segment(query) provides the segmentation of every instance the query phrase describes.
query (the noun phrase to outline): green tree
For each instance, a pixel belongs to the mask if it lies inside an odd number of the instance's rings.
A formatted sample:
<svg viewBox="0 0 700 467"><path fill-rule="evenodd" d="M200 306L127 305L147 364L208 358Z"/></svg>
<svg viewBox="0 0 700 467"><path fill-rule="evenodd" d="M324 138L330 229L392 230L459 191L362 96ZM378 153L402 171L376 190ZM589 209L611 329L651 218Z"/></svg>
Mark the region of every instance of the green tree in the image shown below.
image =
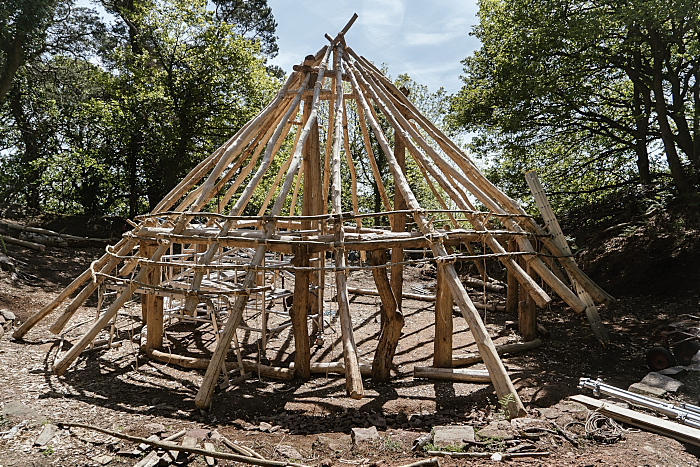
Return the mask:
<svg viewBox="0 0 700 467"><path fill-rule="evenodd" d="M11 88L15 75L25 61L42 50L49 26L51 22L56 4L56 0L5 0L0 7L0 101L2 101Z"/></svg>
<svg viewBox="0 0 700 467"><path fill-rule="evenodd" d="M694 166L697 171L698 119L698 84L697 53L700 28L700 8L696 2L680 0L669 3L646 0L615 2L611 0L582 1L482 0L479 4L479 23L472 33L482 41L482 47L464 61L464 86L453 100L450 116L452 126L478 132L473 148L498 167L493 170L512 180L522 179L522 172L508 176L505 171L540 168L557 190L563 191L561 181L575 178L585 194L604 193L606 186L613 190L625 183L650 184L656 173L669 171L679 192L693 191L689 178ZM574 167L565 179L558 178L562 164ZM662 146L664 163L656 156ZM524 184L519 181L512 186L524 190Z"/></svg>
<svg viewBox="0 0 700 467"><path fill-rule="evenodd" d="M237 34L235 26L217 20L213 12L207 9L205 0L194 2L176 0L156 2L134 7L134 12L122 11L125 21L136 29L136 35L125 40L110 58L113 69L118 75L113 84L112 94L119 111L115 119L122 135L118 150L122 152L130 194L128 211L130 215L154 206L201 158L207 155L265 105L279 82L267 72L259 41L250 41Z"/></svg>
<svg viewBox="0 0 700 467"><path fill-rule="evenodd" d="M76 91L82 89L84 84L80 74L81 67L95 51L93 37L102 35L103 29L94 11L74 6L72 1L54 2L50 17L45 19L44 29L35 31L35 36L25 44L22 66L16 69L4 100L0 100L0 109L4 117L2 124L8 146L1 159L6 177L0 191L6 199L24 203L33 208L42 208L46 192L53 190L51 185L44 186L43 178L51 156L65 150L67 143L61 129L65 127L63 110L80 103L73 97L69 88L75 84Z"/></svg>

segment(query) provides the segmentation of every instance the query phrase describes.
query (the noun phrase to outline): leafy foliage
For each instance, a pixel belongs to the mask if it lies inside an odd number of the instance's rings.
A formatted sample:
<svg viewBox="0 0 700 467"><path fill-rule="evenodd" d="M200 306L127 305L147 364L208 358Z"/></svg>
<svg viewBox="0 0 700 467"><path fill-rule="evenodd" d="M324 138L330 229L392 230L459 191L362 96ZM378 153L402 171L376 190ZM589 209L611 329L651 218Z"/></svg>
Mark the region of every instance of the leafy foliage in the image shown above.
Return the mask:
<svg viewBox="0 0 700 467"><path fill-rule="evenodd" d="M480 22L472 33L482 41L482 47L464 61L464 86L454 98L448 120L453 127L478 132L472 147L490 167L490 175L504 182L512 196L521 197L527 192L521 176L524 170L537 170L549 190L564 193L565 202L579 203L595 200L626 184L648 185L669 173L679 193L692 191L692 178L698 167L700 139L697 54L700 25L699 7L696 2L681 0L668 4L650 0L634 0L629 2L597 1L481 0L478 5Z"/></svg>
<svg viewBox="0 0 700 467"><path fill-rule="evenodd" d="M107 10L116 15L116 21L106 25L93 10L75 7L70 0L48 3L41 24L35 22L35 46L12 78L8 99L0 100L0 144L0 192L8 200L65 212L107 213L133 215L153 207L199 160L214 150L268 102L280 82L266 66L267 57L276 52L272 13L253 12L247 2L227 3L227 14L238 23L229 23L208 8L205 1L157 0L105 2ZM14 26L22 12L0 17L0 21Z"/></svg>

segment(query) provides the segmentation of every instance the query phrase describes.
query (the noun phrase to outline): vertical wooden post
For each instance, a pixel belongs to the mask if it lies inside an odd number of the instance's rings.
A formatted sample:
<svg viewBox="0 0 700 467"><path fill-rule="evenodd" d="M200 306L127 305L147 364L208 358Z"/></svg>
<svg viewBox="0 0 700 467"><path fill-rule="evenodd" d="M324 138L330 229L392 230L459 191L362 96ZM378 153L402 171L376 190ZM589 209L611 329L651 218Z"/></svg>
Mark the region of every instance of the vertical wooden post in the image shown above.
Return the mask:
<svg viewBox="0 0 700 467"><path fill-rule="evenodd" d="M444 266L438 264L437 269L437 282L435 308L435 327L434 350L434 356L433 367L449 368L452 367L453 336L453 319L452 315L453 299L448 283L446 281Z"/></svg>
<svg viewBox="0 0 700 467"><path fill-rule="evenodd" d="M141 295L142 315L145 324L147 324L147 333L146 346L148 350L155 349L162 350L163 337L163 297L145 293ZM155 285L159 285L161 277L161 266L150 266L144 282ZM141 242L140 247L141 254L146 258L152 257L156 250L155 246L150 245L145 242Z"/></svg>
<svg viewBox="0 0 700 467"><path fill-rule="evenodd" d="M295 274L294 301L290 312L295 343L295 375L304 380L308 380L311 374L310 369L310 344L308 332L308 324L307 320L309 305L309 285L310 270L296 269ZM309 268L309 259L308 246L301 245L295 248L294 257L291 263L297 268Z"/></svg>
<svg viewBox="0 0 700 467"><path fill-rule="evenodd" d="M374 382L389 382L391 366L404 322L403 314L397 309L397 305L385 267L372 269L375 282L381 301L381 327L379 340L373 361L372 376ZM372 266L386 265L386 250L374 250L369 254Z"/></svg>
<svg viewBox="0 0 700 467"><path fill-rule="evenodd" d="M323 214L323 206L320 147L318 121L316 120L313 124L303 149L303 167L304 179L302 205L302 216ZM322 301L318 299L319 291L318 287L321 281L319 272L307 275L307 289L309 283L316 291L307 302L310 315L319 315L319 320L323 320L321 306ZM303 220L302 225L302 230L319 229L319 221ZM303 122L307 121L311 112L312 98L307 98L304 105ZM318 332L318 324L314 322L312 334ZM320 262L324 259L324 253L317 256ZM316 76L312 76L313 83L308 86L315 84Z"/></svg>
<svg viewBox="0 0 700 467"><path fill-rule="evenodd" d="M507 287L506 310L507 313L515 314L518 313L519 291L519 282L513 273L508 268L507 273ZM508 241L508 252L517 252L518 248L517 243L514 238Z"/></svg>
<svg viewBox="0 0 700 467"><path fill-rule="evenodd" d="M524 341L528 342L535 339L537 336L537 310L535 302L523 288L519 288L520 292L520 299L518 309L518 330ZM533 273L532 269L525 259L521 256L520 263L529 275Z"/></svg>

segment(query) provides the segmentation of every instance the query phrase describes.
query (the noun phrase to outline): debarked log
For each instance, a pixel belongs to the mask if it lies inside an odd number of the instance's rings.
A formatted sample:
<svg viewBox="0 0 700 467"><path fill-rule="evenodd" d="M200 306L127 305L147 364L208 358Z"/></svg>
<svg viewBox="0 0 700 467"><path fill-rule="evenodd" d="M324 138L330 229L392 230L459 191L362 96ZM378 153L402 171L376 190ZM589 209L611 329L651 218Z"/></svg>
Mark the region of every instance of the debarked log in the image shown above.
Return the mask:
<svg viewBox="0 0 700 467"><path fill-rule="evenodd" d="M541 339L534 339L533 341L501 345L495 347L498 355L503 355L513 353L517 353L539 347L543 344ZM483 361L478 352L474 352L458 356L453 356L452 361L453 366L461 366L475 364Z"/></svg>
<svg viewBox="0 0 700 467"><path fill-rule="evenodd" d="M181 446L171 442L159 441L137 437L85 424L69 422L57 422L60 426L81 428L95 431L117 438L126 440L135 443L150 445L156 448L172 451L183 451L195 454L223 459L230 460L247 464L271 467L283 467L287 466L306 467L301 464L296 463L275 461L239 455L206 450L193 447Z"/></svg>
<svg viewBox="0 0 700 467"><path fill-rule="evenodd" d="M2 240L3 238L4 243L14 244L38 251L42 252L45 250L46 246L43 244L38 243L19 239L6 235L2 235Z"/></svg>
<svg viewBox="0 0 700 467"><path fill-rule="evenodd" d="M452 368L421 367L415 366L413 378L422 378L438 380L464 382L491 383L492 380L488 370L458 369Z"/></svg>
<svg viewBox="0 0 700 467"><path fill-rule="evenodd" d="M310 363L310 369L311 373L322 374L334 374L345 375L345 366L343 362L328 362L326 363ZM372 372L372 365L361 364L359 365L361 376L366 377L371 376ZM294 370L296 365L292 361L289 366L289 370Z"/></svg>
<svg viewBox="0 0 700 467"><path fill-rule="evenodd" d="M207 369L210 362L208 358L184 356L165 352L153 349L147 350L146 351L148 357L157 361L168 364L172 364L189 369ZM291 369L264 365L253 362L243 361L244 372L249 372L272 379L288 381L292 380L295 372ZM226 362L226 368L228 372L239 368L238 362Z"/></svg>

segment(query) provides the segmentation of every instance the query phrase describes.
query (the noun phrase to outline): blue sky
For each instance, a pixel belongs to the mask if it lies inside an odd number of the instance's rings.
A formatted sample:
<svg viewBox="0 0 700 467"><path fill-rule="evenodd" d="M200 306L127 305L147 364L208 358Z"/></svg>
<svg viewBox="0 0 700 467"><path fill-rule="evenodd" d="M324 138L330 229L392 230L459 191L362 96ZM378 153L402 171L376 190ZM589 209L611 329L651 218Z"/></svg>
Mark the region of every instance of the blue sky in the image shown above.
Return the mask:
<svg viewBox="0 0 700 467"><path fill-rule="evenodd" d="M443 86L448 93L455 93L461 86L460 76L462 72L461 61L481 45L476 38L469 36L472 26L477 23L477 0L296 0L268 0L278 25L277 31L280 54L271 61L289 74L293 65L302 61L304 56L315 52L327 42L324 33L334 36L356 12L360 16L346 36L347 44L360 54L377 64L386 64L392 78L405 72L419 83L428 86L431 92Z"/></svg>

